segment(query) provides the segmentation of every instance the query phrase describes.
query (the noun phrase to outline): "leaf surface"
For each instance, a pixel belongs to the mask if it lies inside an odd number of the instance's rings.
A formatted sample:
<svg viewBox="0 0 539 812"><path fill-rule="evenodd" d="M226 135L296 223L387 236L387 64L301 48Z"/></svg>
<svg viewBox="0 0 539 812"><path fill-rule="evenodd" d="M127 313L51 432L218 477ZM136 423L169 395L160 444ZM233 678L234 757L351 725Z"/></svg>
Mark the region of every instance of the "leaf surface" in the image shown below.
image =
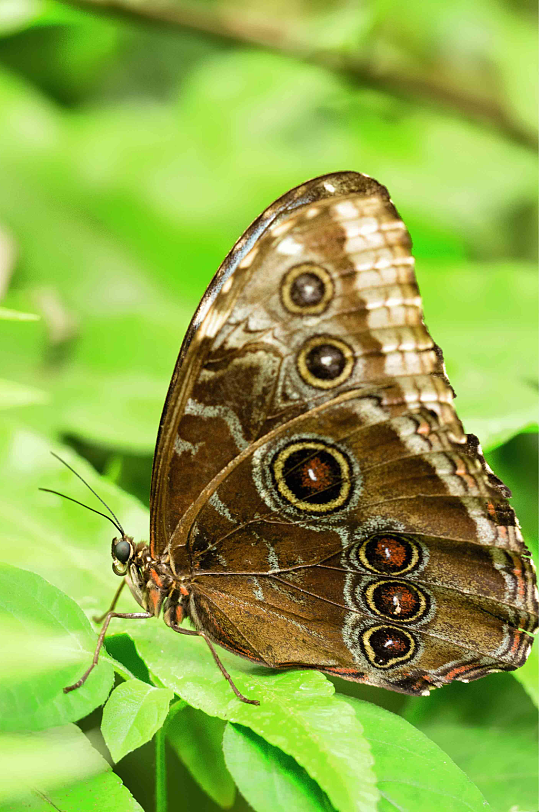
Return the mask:
<svg viewBox="0 0 539 812"><path fill-rule="evenodd" d="M176 636L160 624L151 621L130 630L140 654L160 681L191 705L210 715L248 726L273 745L292 756L323 789L335 807L342 812L370 812L375 809L378 795L372 770L372 757L360 724L353 711L343 699L335 695L333 686L321 673L312 671L274 672L247 664L238 657L220 651L219 655L238 687L246 696L260 700L260 707L250 706L237 699L217 668L203 640L181 635Z"/></svg>
<svg viewBox="0 0 539 812"><path fill-rule="evenodd" d="M84 691L78 690L65 694L62 688L75 682L86 669L91 661L97 638L87 619L75 602L35 573L2 564L0 570L0 659L3 664L0 673L0 730L36 730L61 725L81 718L103 703L112 685L113 669L109 662L101 662L88 679Z"/></svg>
<svg viewBox="0 0 539 812"><path fill-rule="evenodd" d="M425 703L411 698L405 717L442 748L481 790L495 812L507 812L511 809L534 810L539 808L537 772L537 710L524 690L511 674L494 674L467 685L454 683L432 694Z"/></svg>
<svg viewBox="0 0 539 812"><path fill-rule="evenodd" d="M128 753L136 749L152 739L155 734L164 724L173 695L170 690L151 686L139 680L133 679L122 683L115 688L104 707L101 730L114 762L118 762Z"/></svg>
<svg viewBox="0 0 539 812"><path fill-rule="evenodd" d="M92 746L86 736L74 725L66 725L37 733L23 734L0 734L0 812L49 812L56 810L68 812L143 812L141 808L104 759Z"/></svg>
<svg viewBox="0 0 539 812"><path fill-rule="evenodd" d="M259 812L273 812L277 809L289 809L295 812L332 812L333 808L325 794L320 788L292 758L257 735L251 730L242 726L229 723L226 728L223 743L226 763L242 794L253 808Z"/></svg>
<svg viewBox="0 0 539 812"><path fill-rule="evenodd" d="M447 756L446 752L401 717L370 703L353 698L347 698L363 727L364 733L370 744L374 759L374 768L381 797L378 808L379 812L462 812L481 812L488 806L479 790L459 767Z"/></svg>

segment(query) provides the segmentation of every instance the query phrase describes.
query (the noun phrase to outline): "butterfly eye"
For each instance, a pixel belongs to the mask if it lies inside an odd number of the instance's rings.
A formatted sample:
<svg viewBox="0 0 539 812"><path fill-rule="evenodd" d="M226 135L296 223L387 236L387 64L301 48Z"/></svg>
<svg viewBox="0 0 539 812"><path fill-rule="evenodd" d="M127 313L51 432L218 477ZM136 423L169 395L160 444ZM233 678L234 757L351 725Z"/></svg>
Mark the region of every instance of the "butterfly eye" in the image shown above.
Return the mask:
<svg viewBox="0 0 539 812"><path fill-rule="evenodd" d="M113 547L113 555L116 560L122 564L127 564L132 552L130 543L126 539L122 539L116 542Z"/></svg>

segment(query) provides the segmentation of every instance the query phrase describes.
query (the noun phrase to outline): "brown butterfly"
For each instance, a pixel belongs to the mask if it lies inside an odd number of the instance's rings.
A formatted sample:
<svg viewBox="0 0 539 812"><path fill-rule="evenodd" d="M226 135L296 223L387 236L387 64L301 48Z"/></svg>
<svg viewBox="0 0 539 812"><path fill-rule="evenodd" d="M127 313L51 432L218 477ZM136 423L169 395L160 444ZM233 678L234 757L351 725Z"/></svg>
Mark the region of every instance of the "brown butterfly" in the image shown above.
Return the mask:
<svg viewBox="0 0 539 812"><path fill-rule="evenodd" d="M508 500L510 492L486 465L476 436L465 434L453 406L454 394L445 373L442 353L425 328L408 233L384 187L366 175L346 171L312 179L274 202L240 238L209 285L185 337L163 410L152 472L150 545L134 543L117 523L122 538L112 541L113 570L126 582L144 612L114 613L115 600L106 616L92 665L71 690L82 685L95 664L111 617L162 617L175 632L202 636L239 699L258 704L240 693L217 656L213 643L271 668L308 668L409 694L422 694L451 680L470 681L495 671L516 669L526 661L538 619L534 567ZM188 617L195 630L179 626Z"/></svg>

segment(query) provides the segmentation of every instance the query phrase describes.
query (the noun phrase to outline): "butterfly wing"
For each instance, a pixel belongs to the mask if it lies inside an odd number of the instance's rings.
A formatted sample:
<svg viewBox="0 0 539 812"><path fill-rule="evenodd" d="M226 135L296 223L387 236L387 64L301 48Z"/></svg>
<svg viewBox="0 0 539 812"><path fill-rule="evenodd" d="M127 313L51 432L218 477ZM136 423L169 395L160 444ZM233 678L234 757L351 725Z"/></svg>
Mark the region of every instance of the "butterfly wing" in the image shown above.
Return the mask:
<svg viewBox="0 0 539 812"><path fill-rule="evenodd" d="M151 515L150 537L152 554L159 555L168 550L172 535L176 547L186 540L178 535L180 520L195 499L200 496L208 482L248 444L271 424L285 420L287 411L283 415L272 414L282 407L275 399L277 377L282 389L287 336L277 346L268 333L268 327L284 321L275 282L286 268L299 265L293 256L274 252L271 247L279 235L293 229L297 213L315 209L318 202L345 198L350 194L379 199L387 210L385 218L400 223L385 188L367 176L352 172L343 172L316 178L293 189L268 207L240 238L218 271L200 303L185 337L173 375L162 414L154 458L150 499ZM286 310L284 330L293 333L301 328L306 312ZM397 244L378 253L400 255L409 263L408 238L401 228L394 243L404 238L403 248ZM322 251L313 246L313 255L328 259L332 252L332 238L330 234ZM385 272L388 279L414 278L403 267L395 274ZM296 397L295 409L308 409L308 402L300 403ZM343 279L342 294L351 286ZM260 317L265 327L252 326Z"/></svg>
<svg viewBox="0 0 539 812"><path fill-rule="evenodd" d="M494 669L517 667L525 658L536 619L533 571L504 487L486 466L475 438L465 436L452 404L453 392L445 375L442 355L425 328L407 232L384 188L364 175L342 173L313 180L278 200L251 227L229 255L206 294L185 340L164 409L152 478L152 553L169 555L176 573L193 572L192 618L218 642L268 665L302 664L412 693L454 678L469 679ZM399 560L416 562L402 571Z"/></svg>
<svg viewBox="0 0 539 812"><path fill-rule="evenodd" d="M422 323L419 296L414 276L409 237L384 187L369 177L355 173L340 173L313 180L293 190L268 208L238 242L217 273L193 319L180 353L163 411L154 460L151 494L151 545L154 554L184 543L189 521L180 521L208 484L220 471L255 439L317 403L333 396L340 388L385 377L392 361L399 365L400 347L429 348L429 358L423 353L421 371L442 373L442 364ZM311 371L318 361L318 372L326 377L315 379ZM304 345L300 370L297 363L299 349ZM447 397L442 384L437 400ZM335 333L342 338L334 344L330 339Z"/></svg>
<svg viewBox="0 0 539 812"><path fill-rule="evenodd" d="M231 467L192 525L196 619L222 644L273 667L301 664L408 693L419 693L453 679L471 680L496 670L511 670L525 662L537 622L534 570L522 541L516 520L499 484L492 480L474 444L457 444L434 412L420 404L398 402L392 388L378 394L352 390L296 419L251 448L238 465ZM309 476L315 472L324 486Z"/></svg>

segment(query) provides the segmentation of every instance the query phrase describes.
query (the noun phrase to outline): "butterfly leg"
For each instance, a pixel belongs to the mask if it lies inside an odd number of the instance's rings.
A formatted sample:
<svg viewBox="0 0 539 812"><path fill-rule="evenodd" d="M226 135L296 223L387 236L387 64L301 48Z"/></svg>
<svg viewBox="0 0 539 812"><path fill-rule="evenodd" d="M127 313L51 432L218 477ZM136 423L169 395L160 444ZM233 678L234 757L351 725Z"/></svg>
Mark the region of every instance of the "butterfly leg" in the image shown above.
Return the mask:
<svg viewBox="0 0 539 812"><path fill-rule="evenodd" d="M108 611L97 617L93 616L93 621L98 624L102 623L105 619L108 613L113 611L117 603L126 582L123 578L114 596Z"/></svg>
<svg viewBox="0 0 539 812"><path fill-rule="evenodd" d="M99 656L111 618L136 619L144 619L152 617L151 613L147 612L123 613L119 613L109 610L106 615L98 640L91 665L77 682L62 689L66 693L75 690L82 686L87 679L89 675L98 663Z"/></svg>
<svg viewBox="0 0 539 812"><path fill-rule="evenodd" d="M171 628L178 633L202 637L205 641L209 648L216 664L232 689L235 695L242 701L248 704L256 705L260 705L259 701L246 698L239 690L233 681L220 659L213 644L203 632L186 629L182 628L175 624L171 624Z"/></svg>

